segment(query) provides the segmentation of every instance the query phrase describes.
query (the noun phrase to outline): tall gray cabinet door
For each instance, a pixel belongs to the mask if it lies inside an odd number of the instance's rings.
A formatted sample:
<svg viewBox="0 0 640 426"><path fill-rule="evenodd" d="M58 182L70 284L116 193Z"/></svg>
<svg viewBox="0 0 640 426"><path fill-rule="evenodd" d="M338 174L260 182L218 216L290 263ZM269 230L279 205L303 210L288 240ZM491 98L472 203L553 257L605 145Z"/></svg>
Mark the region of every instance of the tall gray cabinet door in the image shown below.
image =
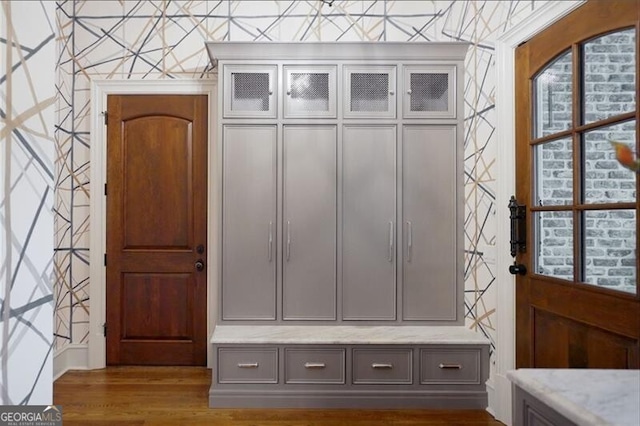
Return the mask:
<svg viewBox="0 0 640 426"><path fill-rule="evenodd" d="M283 174L284 190L283 231L283 320L335 320L336 304L336 146L337 133L336 126L284 126L284 165Z"/></svg>
<svg viewBox="0 0 640 426"><path fill-rule="evenodd" d="M456 129L454 125L438 125L422 126L404 126L403 133L403 165L402 180L403 202L403 320L456 320L457 280L457 218L460 213L456 207L457 192L456 187Z"/></svg>
<svg viewBox="0 0 640 426"><path fill-rule="evenodd" d="M276 126L244 126L226 125L223 131L223 176L222 251L222 319L276 319Z"/></svg>
<svg viewBox="0 0 640 426"><path fill-rule="evenodd" d="M395 222L396 200L396 127L391 125L387 126L362 126L350 125L343 128L342 257L342 313L345 320L395 320L396 292L395 268L396 250Z"/></svg>

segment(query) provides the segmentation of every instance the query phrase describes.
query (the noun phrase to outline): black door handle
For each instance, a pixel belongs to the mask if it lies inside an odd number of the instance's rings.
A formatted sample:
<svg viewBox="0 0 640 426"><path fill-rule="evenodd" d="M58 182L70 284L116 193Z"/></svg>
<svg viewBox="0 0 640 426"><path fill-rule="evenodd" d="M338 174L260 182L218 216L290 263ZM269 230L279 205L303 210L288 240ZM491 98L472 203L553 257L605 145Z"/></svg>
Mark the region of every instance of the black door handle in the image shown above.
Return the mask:
<svg viewBox="0 0 640 426"><path fill-rule="evenodd" d="M526 206L518 204L515 197L511 196L508 206L510 213L510 252L512 257L516 257L518 253L526 252Z"/></svg>

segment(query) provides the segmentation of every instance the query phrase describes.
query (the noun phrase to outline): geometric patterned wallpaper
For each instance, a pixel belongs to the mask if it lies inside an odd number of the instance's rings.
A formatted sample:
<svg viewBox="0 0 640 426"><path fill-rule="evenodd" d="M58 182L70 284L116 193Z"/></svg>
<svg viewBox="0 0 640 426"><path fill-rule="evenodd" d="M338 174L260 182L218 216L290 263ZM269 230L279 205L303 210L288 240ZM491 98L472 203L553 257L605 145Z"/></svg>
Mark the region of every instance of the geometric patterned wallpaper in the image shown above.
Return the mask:
<svg viewBox="0 0 640 426"><path fill-rule="evenodd" d="M211 68L203 41L445 41L462 40L472 44L467 56L464 94L465 104L465 221L465 310L467 326L489 337L495 350L496 308L494 250L496 231L495 210L507 206L495 203L496 154L495 127L495 40L506 30L527 16L544 1L392 1L234 1L228 0L190 1L62 1L57 3L58 42L59 46L57 92L57 164L55 208L55 268L58 275L56 290L55 347L59 349L69 343L88 342L89 298L89 189L91 137L90 132L90 83L92 79L153 79L208 78Z"/></svg>
<svg viewBox="0 0 640 426"><path fill-rule="evenodd" d="M56 42L55 3L41 1L23 2L3 1L0 5L0 405L32 404L52 404L53 295L53 211L55 168L54 164L55 150L54 130L55 122L55 80Z"/></svg>

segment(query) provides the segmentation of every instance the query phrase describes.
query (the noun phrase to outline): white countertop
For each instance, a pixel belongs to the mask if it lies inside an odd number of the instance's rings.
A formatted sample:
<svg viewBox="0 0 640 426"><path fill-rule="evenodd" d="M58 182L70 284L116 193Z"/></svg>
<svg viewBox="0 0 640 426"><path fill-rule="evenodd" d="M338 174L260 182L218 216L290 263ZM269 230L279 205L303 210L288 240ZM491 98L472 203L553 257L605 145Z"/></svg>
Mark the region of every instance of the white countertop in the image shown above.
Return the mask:
<svg viewBox="0 0 640 426"><path fill-rule="evenodd" d="M238 344L387 344L489 344L488 340L480 333L470 330L463 326L336 326L258 325L217 325L212 336L211 343Z"/></svg>
<svg viewBox="0 0 640 426"><path fill-rule="evenodd" d="M579 425L593 425L602 426L607 425L636 426L640 425L640 370L606 370L584 369L521 369L507 372L509 380L565 417Z"/></svg>

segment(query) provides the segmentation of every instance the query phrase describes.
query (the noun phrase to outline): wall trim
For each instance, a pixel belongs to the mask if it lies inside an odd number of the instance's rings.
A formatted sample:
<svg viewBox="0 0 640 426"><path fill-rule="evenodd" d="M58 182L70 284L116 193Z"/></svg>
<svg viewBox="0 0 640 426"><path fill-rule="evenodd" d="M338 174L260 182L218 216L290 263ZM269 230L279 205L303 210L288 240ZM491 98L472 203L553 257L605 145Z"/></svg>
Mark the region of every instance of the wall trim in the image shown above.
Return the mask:
<svg viewBox="0 0 640 426"><path fill-rule="evenodd" d="M492 416L496 417L496 414L494 408L497 404L496 399L497 398L495 385L495 381L493 377L490 377L485 383L487 391L488 400L488 404L486 409Z"/></svg>
<svg viewBox="0 0 640 426"><path fill-rule="evenodd" d="M89 357L88 352L88 344L70 344L55 352L53 358L53 381L57 380L60 377L66 372L70 370L85 370L89 369L88 360Z"/></svg>
<svg viewBox="0 0 640 426"><path fill-rule="evenodd" d="M494 376L495 398L491 401L489 410L498 420L511 425L511 385L506 376L507 371L515 368L515 280L508 272L508 267L512 262L509 252L509 216L507 207L509 198L515 191L515 51L516 47L583 4L585 0L547 2L517 25L506 32L496 42L496 93L497 149L500 157L497 162L496 203L496 223L498 223L496 239L497 321L497 342L496 367Z"/></svg>
<svg viewBox="0 0 640 426"><path fill-rule="evenodd" d="M90 183L90 215L91 219L90 234L90 297L88 363L88 369L104 368L106 364L106 341L103 330L103 325L106 320L106 270L104 266L103 256L106 251L106 203L103 189L106 181L106 128L104 124L103 112L107 107L107 96L115 94L206 94L209 98L208 120L209 124L208 195L209 208L208 219L208 259L209 271L217 271L215 243L213 236L217 234L215 227L217 222L211 213L215 211L213 204L216 200L214 180L216 176L216 151L213 137L215 127L217 78L209 79L135 80L97 79L91 80L91 122ZM215 315L211 310L215 306L215 273L209 273L207 277L208 299L207 314L208 330L208 342L214 327Z"/></svg>

